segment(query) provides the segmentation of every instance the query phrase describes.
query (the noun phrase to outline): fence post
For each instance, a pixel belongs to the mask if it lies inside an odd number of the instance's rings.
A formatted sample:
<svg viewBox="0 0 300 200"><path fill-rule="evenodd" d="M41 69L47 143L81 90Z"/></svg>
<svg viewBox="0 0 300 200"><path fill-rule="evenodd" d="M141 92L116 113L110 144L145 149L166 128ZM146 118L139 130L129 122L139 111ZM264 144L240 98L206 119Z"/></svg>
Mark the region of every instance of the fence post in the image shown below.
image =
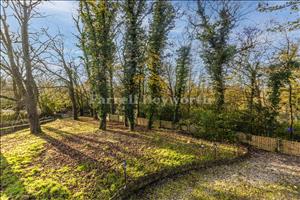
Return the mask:
<svg viewBox="0 0 300 200"><path fill-rule="evenodd" d="M277 138L277 147L276 151L279 152L281 152L282 146L282 142L281 138Z"/></svg>

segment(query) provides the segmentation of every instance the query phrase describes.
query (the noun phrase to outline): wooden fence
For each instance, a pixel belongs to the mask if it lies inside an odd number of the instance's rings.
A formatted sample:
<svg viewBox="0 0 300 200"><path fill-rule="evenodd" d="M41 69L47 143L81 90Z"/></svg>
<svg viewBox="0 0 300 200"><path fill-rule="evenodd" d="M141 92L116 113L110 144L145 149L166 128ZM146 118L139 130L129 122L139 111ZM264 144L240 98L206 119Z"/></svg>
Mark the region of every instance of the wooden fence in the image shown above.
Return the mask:
<svg viewBox="0 0 300 200"><path fill-rule="evenodd" d="M238 133L237 135L240 142L253 146L259 149L262 149L267 151L278 152L286 154L300 156L300 142L297 142L285 140L278 138L274 138L254 135L242 133Z"/></svg>
<svg viewBox="0 0 300 200"><path fill-rule="evenodd" d="M267 151L278 152L286 154L300 156L300 142L297 142L285 140L277 138L275 138L260 136L253 135L242 133L238 133L237 136L239 141L243 143L248 144L255 147L259 149L262 149ZM187 131L193 133L197 131L196 127L194 126L186 126L188 125L183 126L175 127L173 123L170 121L158 120L153 123L154 128L178 129L180 130ZM111 113L108 117L108 120L113 121L124 122L124 116L116 115L111 115ZM148 122L148 119L144 118L137 118L136 120L136 124L139 125L143 126L147 126Z"/></svg>
<svg viewBox="0 0 300 200"><path fill-rule="evenodd" d="M0 128L0 135L2 135L14 132L20 130L24 129L29 128L29 124L27 123L23 124L19 124L11 126ZM44 118L40 120L40 124L44 124L55 120L55 118Z"/></svg>

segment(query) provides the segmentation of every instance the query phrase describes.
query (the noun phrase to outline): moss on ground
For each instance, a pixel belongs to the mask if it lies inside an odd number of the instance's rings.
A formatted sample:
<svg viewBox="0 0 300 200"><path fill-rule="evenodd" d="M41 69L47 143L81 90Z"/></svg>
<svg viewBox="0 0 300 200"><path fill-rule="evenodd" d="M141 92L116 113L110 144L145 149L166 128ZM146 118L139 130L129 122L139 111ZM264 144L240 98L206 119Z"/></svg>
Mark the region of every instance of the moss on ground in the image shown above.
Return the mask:
<svg viewBox="0 0 300 200"><path fill-rule="evenodd" d="M150 173L156 172L167 168L174 167L194 162L204 162L215 159L213 145L206 141L196 139L170 131L162 130L147 131L140 127L135 131L127 131L120 123L110 123L107 131L98 131L98 123L90 118L81 118L78 122L70 119L57 120L42 126L43 133L39 135L31 135L27 129L9 135L1 136L1 199L109 199L118 189L124 185L123 159L127 161L127 171L128 181L131 182ZM219 145L217 158L232 158L236 156L237 147L227 145Z"/></svg>

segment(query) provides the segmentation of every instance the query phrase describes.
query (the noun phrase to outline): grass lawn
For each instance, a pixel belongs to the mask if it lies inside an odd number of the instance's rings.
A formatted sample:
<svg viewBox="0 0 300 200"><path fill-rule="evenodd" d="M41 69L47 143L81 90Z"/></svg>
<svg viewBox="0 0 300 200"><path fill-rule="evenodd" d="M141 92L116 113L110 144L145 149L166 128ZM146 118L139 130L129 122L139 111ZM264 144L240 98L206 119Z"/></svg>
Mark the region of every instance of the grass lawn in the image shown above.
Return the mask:
<svg viewBox="0 0 300 200"><path fill-rule="evenodd" d="M28 129L1 136L1 199L98 199L109 199L124 183L123 169L121 164L124 158L127 162L128 182L136 180L143 176L166 168L170 168L194 162L205 162L214 159L214 151L212 143L179 134L170 130L158 130L148 131L142 127L137 127L137 131L129 131L119 123L109 122L107 131L97 130L98 122L84 116L78 121L67 119L57 120L42 126L43 134L38 136L30 134ZM218 158L232 158L236 156L237 147L229 145L218 145Z"/></svg>

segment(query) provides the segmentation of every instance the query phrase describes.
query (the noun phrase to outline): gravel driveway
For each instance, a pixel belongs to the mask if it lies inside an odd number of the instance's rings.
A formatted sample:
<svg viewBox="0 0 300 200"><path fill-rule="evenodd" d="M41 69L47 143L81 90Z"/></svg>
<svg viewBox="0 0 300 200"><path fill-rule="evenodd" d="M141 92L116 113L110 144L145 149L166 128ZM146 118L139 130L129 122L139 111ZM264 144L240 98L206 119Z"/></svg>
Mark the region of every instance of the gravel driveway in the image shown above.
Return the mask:
<svg viewBox="0 0 300 200"><path fill-rule="evenodd" d="M218 166L200 171L192 171L187 174L167 179L148 187L144 190L134 195L131 199L161 199L166 200L172 199L176 200L187 199L201 199L205 200L230 199L272 199L276 200L285 199L289 200L296 199L300 200L300 157L291 156L256 150L251 152L250 158L235 164Z"/></svg>

